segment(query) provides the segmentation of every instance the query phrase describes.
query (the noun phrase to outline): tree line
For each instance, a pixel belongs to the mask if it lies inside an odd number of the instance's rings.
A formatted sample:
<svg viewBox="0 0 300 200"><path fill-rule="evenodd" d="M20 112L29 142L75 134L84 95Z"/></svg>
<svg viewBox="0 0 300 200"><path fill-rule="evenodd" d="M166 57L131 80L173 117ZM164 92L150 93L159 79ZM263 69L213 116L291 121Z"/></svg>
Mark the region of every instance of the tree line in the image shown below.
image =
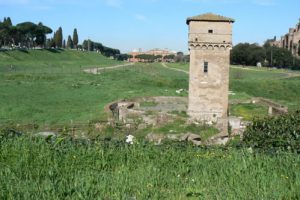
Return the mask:
<svg viewBox="0 0 300 200"><path fill-rule="evenodd" d="M103 45L102 43L96 42L93 41L88 39L83 41L82 45L81 45L78 47L86 51L94 51L101 52L104 56L109 57L117 57L115 56L120 55L120 50L118 49L111 48Z"/></svg>
<svg viewBox="0 0 300 200"><path fill-rule="evenodd" d="M67 42L63 37L63 31L61 27L60 27L54 32L53 37L47 38L47 35L53 33L53 30L49 27L40 22L36 24L32 22L25 22L13 25L12 21L10 17L5 18L0 23L0 47L11 48L37 48L35 47L44 48L57 48L78 49L88 51L95 51L99 52L105 56L123 59L125 54L121 54L120 50L112 48L105 46L100 43L89 40L84 40L81 46L79 43L78 33L76 27L73 31L73 35L68 35Z"/></svg>
<svg viewBox="0 0 300 200"><path fill-rule="evenodd" d="M52 33L52 29L47 26L43 25L41 22L37 24L35 24L31 22L26 22L20 23L16 25L13 25L11 20L8 16L6 19L5 17L2 23L0 20L0 47L3 46L9 46L11 47L16 46L20 46L30 48L37 46L44 47L46 42L46 35Z"/></svg>
<svg viewBox="0 0 300 200"><path fill-rule="evenodd" d="M286 68L296 70L300 70L300 59L292 55L292 54L289 50L270 45L270 40L267 40L263 46L261 46L255 43L254 44L244 43L240 43L233 47L231 54L231 64L245 65L250 66L256 66L259 62L263 66L267 67L271 67Z"/></svg>
<svg viewBox="0 0 300 200"><path fill-rule="evenodd" d="M170 62L189 62L189 55L184 55L184 53L182 52L177 52L176 54L162 55L141 54L137 55L136 54L135 58L139 59L144 62L159 62L163 61Z"/></svg>

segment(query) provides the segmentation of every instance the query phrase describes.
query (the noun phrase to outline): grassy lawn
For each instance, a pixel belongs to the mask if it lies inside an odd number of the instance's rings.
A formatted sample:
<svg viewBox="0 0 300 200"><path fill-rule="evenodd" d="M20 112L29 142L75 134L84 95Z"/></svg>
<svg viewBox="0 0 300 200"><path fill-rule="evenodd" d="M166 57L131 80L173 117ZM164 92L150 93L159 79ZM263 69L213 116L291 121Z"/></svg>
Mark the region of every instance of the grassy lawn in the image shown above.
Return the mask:
<svg viewBox="0 0 300 200"><path fill-rule="evenodd" d="M8 72L0 74L0 122L11 121L19 123L35 123L40 124L47 123L51 124L64 123L70 123L71 120L75 122L86 122L89 120L105 119L104 108L105 105L115 100L141 96L158 96L162 95L171 96L176 96L176 90L179 88L187 88L187 75L183 75L179 72L171 72L167 69L163 68L158 64L128 66L115 70L109 70L105 71L99 75L86 74L81 71L77 73L47 73L50 67L43 66L38 70L45 70L45 73L35 73L38 66L33 64L30 59L27 64L25 60L26 73L22 72ZM97 54L88 56L96 56L98 60L91 62L86 60L86 65L110 66L119 62L109 60ZM57 68L64 68L64 55L61 62L57 59L54 63ZM71 60L75 66L78 65L77 60ZM75 52L67 51L62 53L72 54ZM24 52L17 52L17 56L20 54ZM86 52L78 52L79 55ZM71 69L72 65L67 65Z"/></svg>
<svg viewBox="0 0 300 200"><path fill-rule="evenodd" d="M230 114L234 116L238 116L242 117L246 120L250 121L254 119L252 118L260 118L264 117L268 115L268 107L261 105L259 105L250 103L248 104L243 104L231 105L230 108Z"/></svg>
<svg viewBox="0 0 300 200"><path fill-rule="evenodd" d="M105 119L104 106L110 102L120 99L143 96L179 96L175 91L181 88L188 89L188 76L183 73L163 68L160 63L148 64L139 64L114 70L108 70L99 75L86 74L82 72L82 68L94 66L103 67L120 64L120 62L108 59L96 53L92 53L63 50L52 51L46 50L33 50L28 52L16 51L0 52L0 95L0 122L12 121L20 123L46 123L55 124L59 123L82 122L93 120ZM300 77L287 78L287 72L280 70L273 70L259 69L251 70L240 68L231 68L230 89L236 94L229 97L234 100L247 100L254 96L259 96L271 99L288 106L291 110L300 109ZM168 63L168 66L183 69L188 69L188 64L180 64ZM15 70L9 69L11 64ZM255 112L248 112L248 116Z"/></svg>
<svg viewBox="0 0 300 200"><path fill-rule="evenodd" d="M257 70L250 70L239 68L231 68L230 75L230 89L238 94L242 93L251 96L268 98L288 106L290 110L300 109L300 77L291 77L285 72L281 70L275 70L269 71L265 69Z"/></svg>
<svg viewBox="0 0 300 200"><path fill-rule="evenodd" d="M0 144L0 199L298 199L300 195L300 156L288 153L281 153L274 155L269 155L261 153L253 153L247 150L224 149L220 148L198 148L181 144L158 146L140 144L129 146L119 143L107 143L99 142L87 144L60 139L49 142L41 140L23 137L12 139L2 139Z"/></svg>
<svg viewBox="0 0 300 200"><path fill-rule="evenodd" d="M189 72L189 63L167 63L166 65L171 68L179 69Z"/></svg>

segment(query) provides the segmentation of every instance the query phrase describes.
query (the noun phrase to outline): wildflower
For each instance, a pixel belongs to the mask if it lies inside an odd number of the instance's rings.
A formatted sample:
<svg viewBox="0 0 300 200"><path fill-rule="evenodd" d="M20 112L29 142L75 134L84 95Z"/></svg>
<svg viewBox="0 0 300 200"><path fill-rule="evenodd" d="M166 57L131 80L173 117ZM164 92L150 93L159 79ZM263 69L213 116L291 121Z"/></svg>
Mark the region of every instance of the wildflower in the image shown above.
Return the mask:
<svg viewBox="0 0 300 200"><path fill-rule="evenodd" d="M210 126L214 124L213 123L212 121L207 121L206 124Z"/></svg>
<svg viewBox="0 0 300 200"><path fill-rule="evenodd" d="M289 177L284 175L281 175L281 177L285 179L289 179Z"/></svg>
<svg viewBox="0 0 300 200"><path fill-rule="evenodd" d="M252 154L253 153L253 149L251 147L247 149L248 152Z"/></svg>
<svg viewBox="0 0 300 200"><path fill-rule="evenodd" d="M134 136L133 135L129 135L127 136L126 137L126 143L131 144L133 144Z"/></svg>
<svg viewBox="0 0 300 200"><path fill-rule="evenodd" d="M177 92L175 93L179 94L185 90L183 89L180 89L175 91Z"/></svg>

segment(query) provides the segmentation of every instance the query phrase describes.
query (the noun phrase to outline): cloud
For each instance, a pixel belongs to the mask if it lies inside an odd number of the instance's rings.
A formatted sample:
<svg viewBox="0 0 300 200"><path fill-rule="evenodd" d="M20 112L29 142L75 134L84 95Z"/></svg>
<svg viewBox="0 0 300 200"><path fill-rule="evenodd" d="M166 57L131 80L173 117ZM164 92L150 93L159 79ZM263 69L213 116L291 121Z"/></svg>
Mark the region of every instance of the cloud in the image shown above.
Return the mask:
<svg viewBox="0 0 300 200"><path fill-rule="evenodd" d="M275 0L254 0L253 3L260 6L273 6L277 4Z"/></svg>
<svg viewBox="0 0 300 200"><path fill-rule="evenodd" d="M42 6L36 5L38 6L33 6L32 9L36 11L48 11L53 9L53 7L49 6Z"/></svg>
<svg viewBox="0 0 300 200"><path fill-rule="evenodd" d="M106 4L107 5L111 7L121 7L122 3L122 0L104 0Z"/></svg>
<svg viewBox="0 0 300 200"><path fill-rule="evenodd" d="M186 1L194 2L203 3L238 3L244 1L242 0L183 0Z"/></svg>
<svg viewBox="0 0 300 200"><path fill-rule="evenodd" d="M0 5L26 5L30 3L30 1L28 0L0 0Z"/></svg>
<svg viewBox="0 0 300 200"><path fill-rule="evenodd" d="M277 5L277 0L250 0L252 1L246 0L183 0L186 1L202 3L215 3L232 4L247 3L254 4L260 6L272 6Z"/></svg>
<svg viewBox="0 0 300 200"><path fill-rule="evenodd" d="M136 14L135 16L134 14L135 19L139 20L140 21L145 21L146 19L146 17L145 16L140 14Z"/></svg>

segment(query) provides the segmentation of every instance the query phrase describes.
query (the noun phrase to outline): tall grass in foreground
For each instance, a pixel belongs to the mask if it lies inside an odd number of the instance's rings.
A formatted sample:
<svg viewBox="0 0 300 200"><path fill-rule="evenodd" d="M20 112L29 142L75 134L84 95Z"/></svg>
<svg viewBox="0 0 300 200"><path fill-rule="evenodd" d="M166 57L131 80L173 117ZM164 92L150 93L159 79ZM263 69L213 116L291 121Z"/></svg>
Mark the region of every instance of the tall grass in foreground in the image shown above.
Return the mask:
<svg viewBox="0 0 300 200"><path fill-rule="evenodd" d="M21 137L17 138L0 140L0 199L296 199L300 198L300 159L299 155L284 153L272 155L254 153L245 149L217 148L198 148L183 144L173 145L155 146L148 144L138 144L130 146L122 143L88 142L76 142L69 140L59 139L47 141L38 138Z"/></svg>

